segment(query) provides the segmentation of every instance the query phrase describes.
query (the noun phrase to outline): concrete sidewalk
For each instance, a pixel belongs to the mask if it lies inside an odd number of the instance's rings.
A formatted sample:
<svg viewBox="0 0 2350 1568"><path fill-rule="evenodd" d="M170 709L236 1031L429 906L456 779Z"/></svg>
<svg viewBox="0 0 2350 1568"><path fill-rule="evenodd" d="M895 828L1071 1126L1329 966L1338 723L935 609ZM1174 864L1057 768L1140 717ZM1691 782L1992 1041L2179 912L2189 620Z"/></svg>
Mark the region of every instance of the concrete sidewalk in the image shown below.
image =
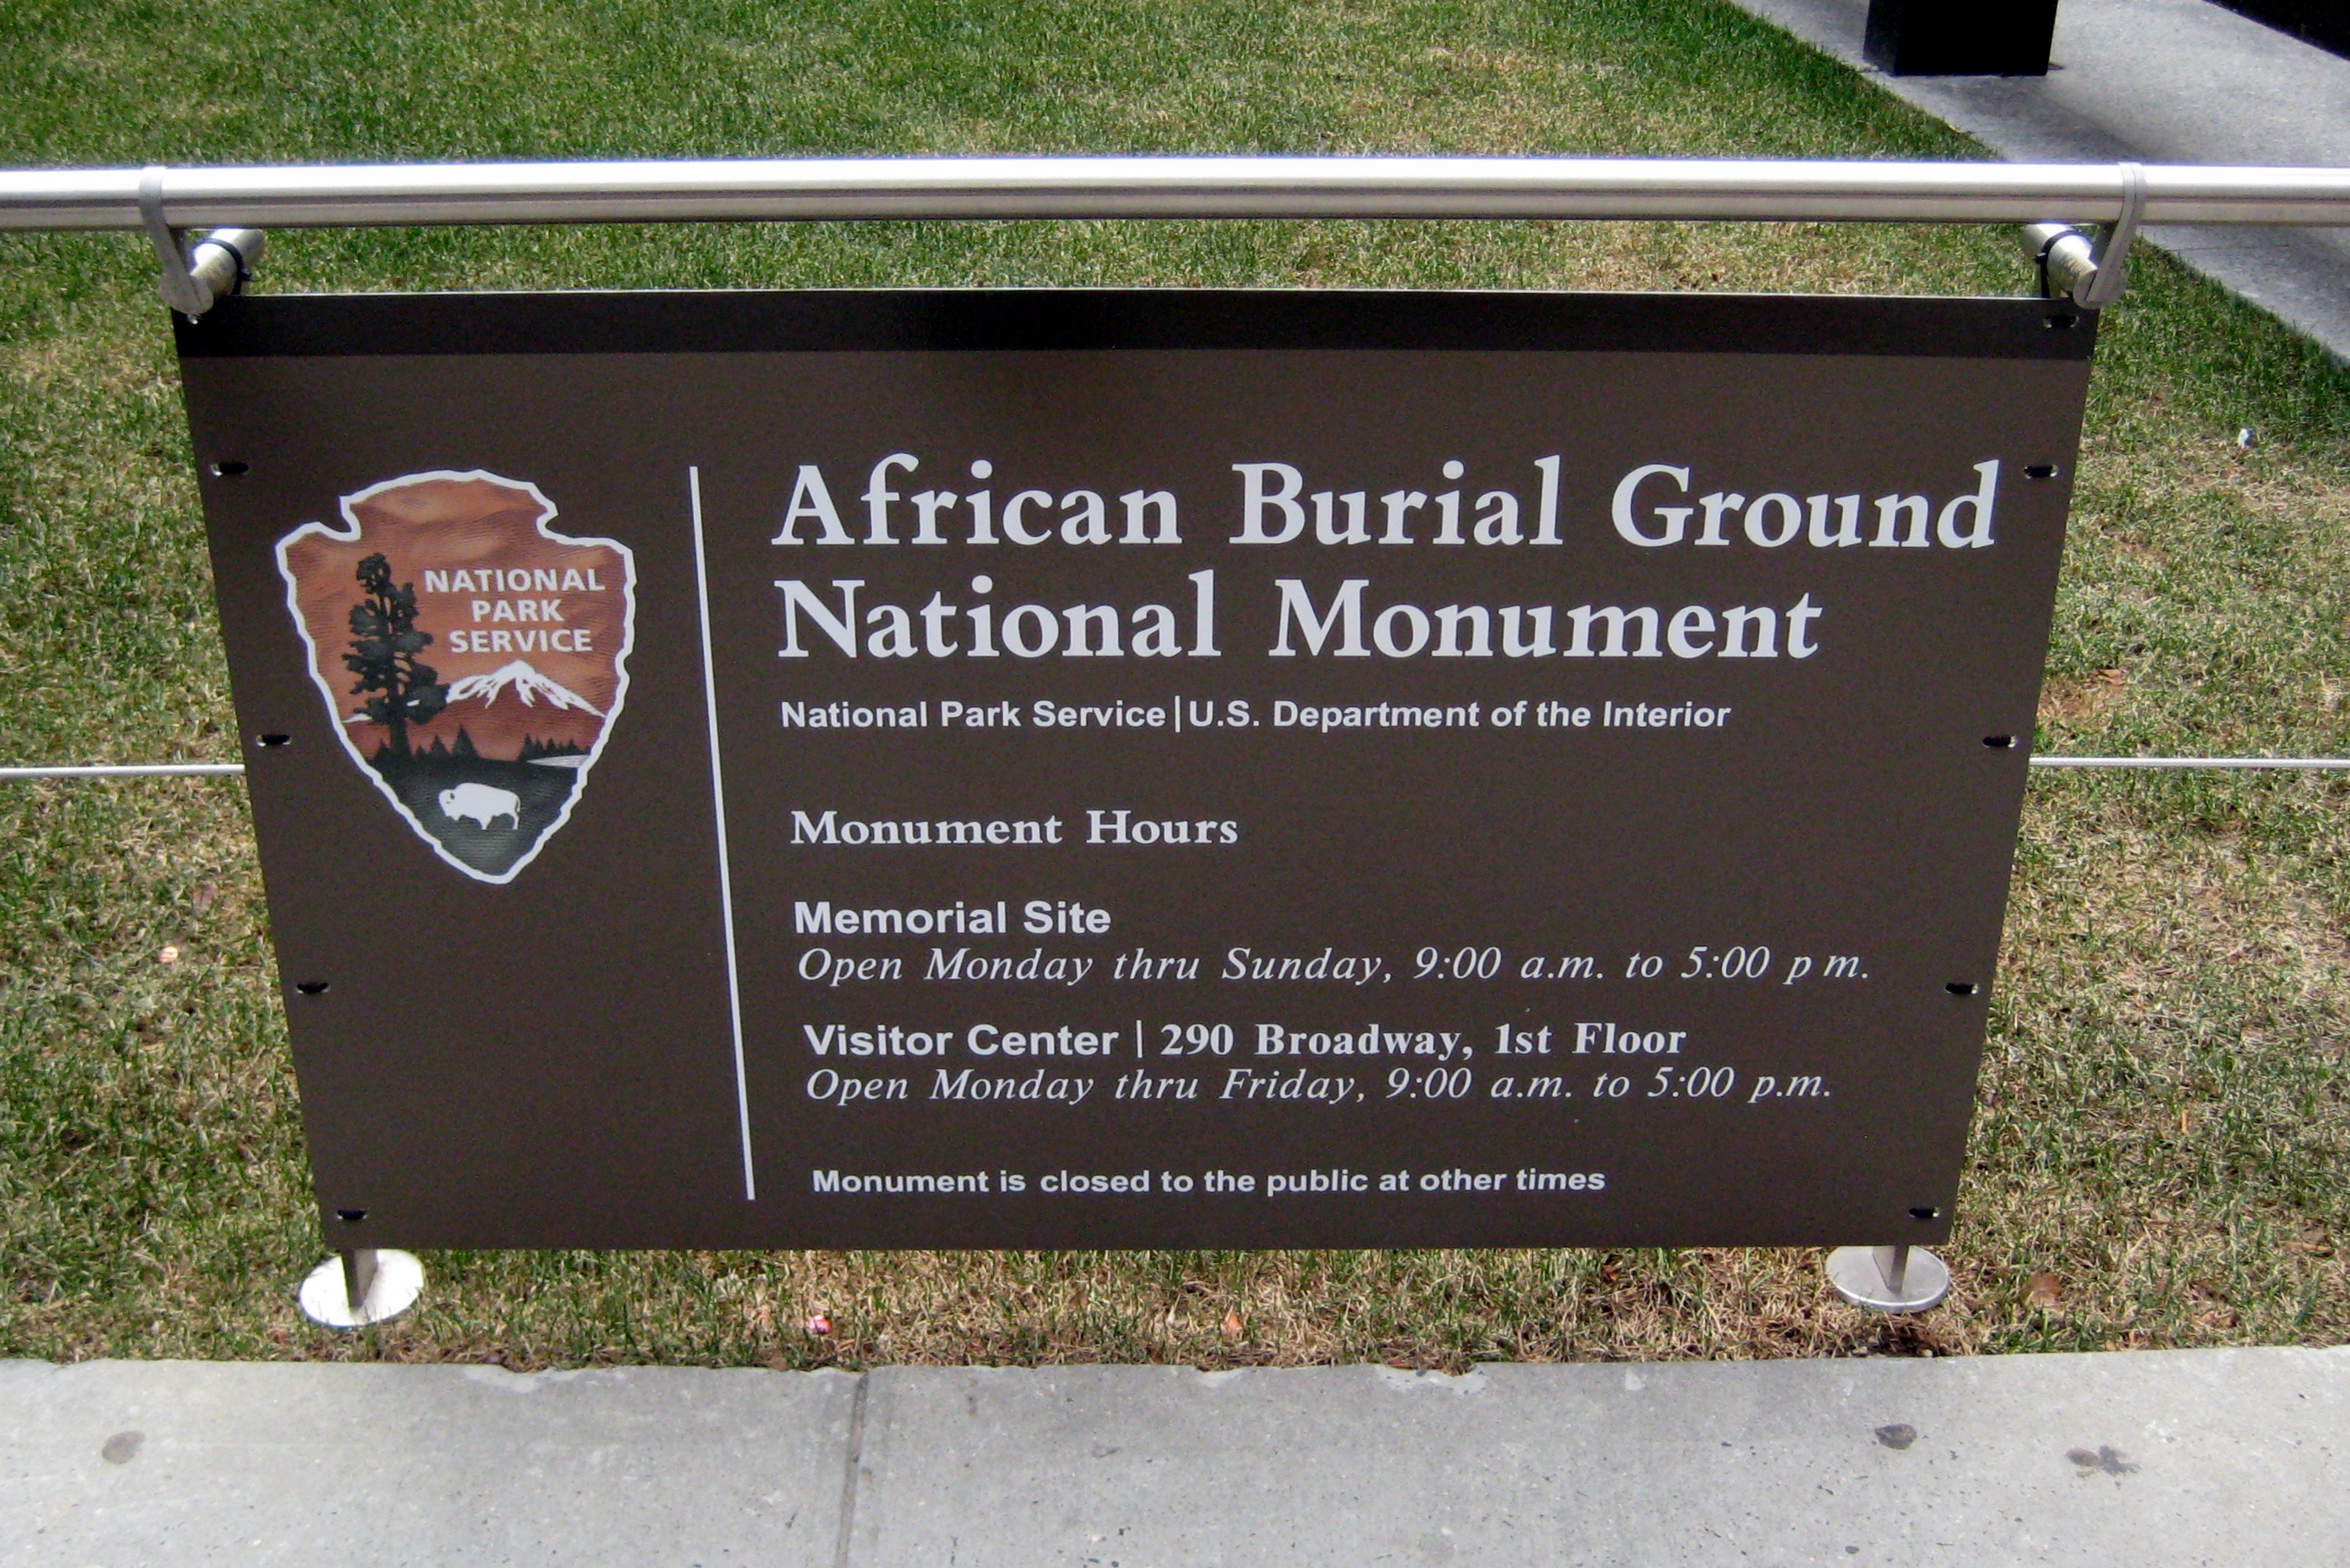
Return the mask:
<svg viewBox="0 0 2350 1568"><path fill-rule="evenodd" d="M2052 70L2045 78L1887 77L1861 58L1867 0L1736 0L1737 4L1865 72L1890 91L1982 141L2011 161L2350 166L2350 61L2202 0L2060 0ZM2144 236L2314 339L2338 358L2350 358L2350 230L2159 227L2144 230Z"/></svg>
<svg viewBox="0 0 2350 1568"><path fill-rule="evenodd" d="M1492 1367L1458 1379L1368 1367L1209 1374L1173 1368L886 1369L866 1376L653 1368L518 1376L489 1368L180 1363L0 1364L0 1558L27 1565L611 1563L1139 1568L1182 1564L2341 1564L2350 1548L2350 1347L1894 1360Z"/></svg>

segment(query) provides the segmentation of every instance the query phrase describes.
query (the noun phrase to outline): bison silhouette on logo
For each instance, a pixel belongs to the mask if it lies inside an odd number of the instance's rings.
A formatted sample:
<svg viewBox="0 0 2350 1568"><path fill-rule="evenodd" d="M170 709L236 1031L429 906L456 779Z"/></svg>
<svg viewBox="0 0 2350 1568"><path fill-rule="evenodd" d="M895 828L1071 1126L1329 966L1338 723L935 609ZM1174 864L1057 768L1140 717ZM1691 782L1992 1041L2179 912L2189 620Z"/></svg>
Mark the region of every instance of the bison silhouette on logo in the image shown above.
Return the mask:
<svg viewBox="0 0 2350 1568"><path fill-rule="evenodd" d="M312 675L345 749L398 812L442 859L476 880L503 885L520 873L570 815L624 702L634 608L633 553L613 539L558 535L548 526L557 509L535 485L478 471L402 475L342 498L343 529L309 522L280 540L276 551L291 614L305 640Z"/></svg>
<svg viewBox="0 0 2350 1568"><path fill-rule="evenodd" d="M449 818L472 818L485 831L499 815L512 816L516 831L520 826L520 796L514 792L475 783L464 783L440 792L438 799L442 815Z"/></svg>

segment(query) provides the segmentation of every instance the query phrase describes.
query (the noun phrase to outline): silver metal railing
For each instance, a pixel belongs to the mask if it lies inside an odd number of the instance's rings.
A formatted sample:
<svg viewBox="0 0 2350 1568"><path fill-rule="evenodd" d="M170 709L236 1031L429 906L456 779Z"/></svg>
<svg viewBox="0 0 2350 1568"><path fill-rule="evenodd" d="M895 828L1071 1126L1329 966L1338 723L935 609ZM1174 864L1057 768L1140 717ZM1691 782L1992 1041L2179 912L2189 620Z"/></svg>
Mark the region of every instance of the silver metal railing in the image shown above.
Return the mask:
<svg viewBox="0 0 2350 1568"><path fill-rule="evenodd" d="M1472 219L1777 221L2018 223L2043 296L2097 310L2120 296L2127 250L2140 223L2350 225L2350 170L2171 166L1497 158L1036 157L26 171L0 172L0 230L145 231L158 254L163 298L173 309L198 316L245 277L273 228L314 226L928 219ZM1931 1254L1905 1246L1841 1249L1828 1258L1828 1274L1846 1299L1887 1312L1930 1308L1948 1288L1948 1270ZM2350 759L2032 756L2033 767L2258 770L2350 770ZM0 781L242 774L241 763L0 767ZM356 1250L340 1259L347 1298L364 1300L378 1254ZM2107 224L2102 245L2068 225ZM214 231L192 247L182 232L198 226Z"/></svg>
<svg viewBox="0 0 2350 1568"><path fill-rule="evenodd" d="M161 219L175 228L825 220L1086 218L1430 218L1976 223L2118 223L2137 195L2145 223L2350 225L2350 170L2170 165L1496 157L1053 157L842 159L0 171L0 230L140 230L142 182L154 180Z"/></svg>
<svg viewBox="0 0 2350 1568"><path fill-rule="evenodd" d="M178 763L8 766L0 768L0 782L11 780L137 778L192 776L241 776L246 771L244 764L230 763Z"/></svg>
<svg viewBox="0 0 2350 1568"><path fill-rule="evenodd" d="M2036 753L2028 759L2032 767L2054 769L2132 769L2163 771L2350 771L2350 758L2074 756ZM192 776L242 776L246 771L244 764L229 763L182 763L0 766L0 782L51 779L83 780Z"/></svg>

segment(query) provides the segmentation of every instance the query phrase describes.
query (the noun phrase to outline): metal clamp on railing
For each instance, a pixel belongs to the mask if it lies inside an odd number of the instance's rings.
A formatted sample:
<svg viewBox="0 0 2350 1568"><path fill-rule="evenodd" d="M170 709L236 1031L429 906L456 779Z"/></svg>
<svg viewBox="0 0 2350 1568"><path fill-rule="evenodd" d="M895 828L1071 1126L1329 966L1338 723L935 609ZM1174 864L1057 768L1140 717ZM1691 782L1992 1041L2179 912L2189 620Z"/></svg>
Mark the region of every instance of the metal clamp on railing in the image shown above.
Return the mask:
<svg viewBox="0 0 2350 1568"><path fill-rule="evenodd" d="M2120 164L2124 183L2120 213L2109 229L2102 250L2094 248L2087 235L2068 223L2041 223L2025 225L2022 237L2025 255L2036 266L2041 295L2050 300L2068 300L2085 309L2101 309L2119 297L2126 283L2126 260L2147 203L2147 185L2145 169L2137 163Z"/></svg>
<svg viewBox="0 0 2350 1568"><path fill-rule="evenodd" d="M170 225L164 216L162 189L165 169L152 165L141 172L139 193L140 216L154 247L161 268L159 292L168 306L192 318L202 316L218 298L236 292L251 276L265 248L265 234L255 228L223 228L213 231L192 247L183 247L182 231Z"/></svg>

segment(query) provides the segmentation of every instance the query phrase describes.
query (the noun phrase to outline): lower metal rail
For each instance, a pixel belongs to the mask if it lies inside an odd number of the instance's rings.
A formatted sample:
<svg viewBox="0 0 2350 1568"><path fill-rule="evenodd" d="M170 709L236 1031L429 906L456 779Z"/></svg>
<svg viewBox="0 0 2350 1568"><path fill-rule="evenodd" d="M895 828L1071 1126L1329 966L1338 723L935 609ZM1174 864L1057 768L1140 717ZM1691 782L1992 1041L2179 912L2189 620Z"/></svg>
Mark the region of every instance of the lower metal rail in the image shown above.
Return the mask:
<svg viewBox="0 0 2350 1568"><path fill-rule="evenodd" d="M2161 771L2350 771L2350 758L2180 757L2112 757L2034 754L2028 760L2033 767L2057 769L2134 769ZM150 764L42 765L0 767L0 780L85 780L154 777L243 775L246 765L229 763L183 763Z"/></svg>

